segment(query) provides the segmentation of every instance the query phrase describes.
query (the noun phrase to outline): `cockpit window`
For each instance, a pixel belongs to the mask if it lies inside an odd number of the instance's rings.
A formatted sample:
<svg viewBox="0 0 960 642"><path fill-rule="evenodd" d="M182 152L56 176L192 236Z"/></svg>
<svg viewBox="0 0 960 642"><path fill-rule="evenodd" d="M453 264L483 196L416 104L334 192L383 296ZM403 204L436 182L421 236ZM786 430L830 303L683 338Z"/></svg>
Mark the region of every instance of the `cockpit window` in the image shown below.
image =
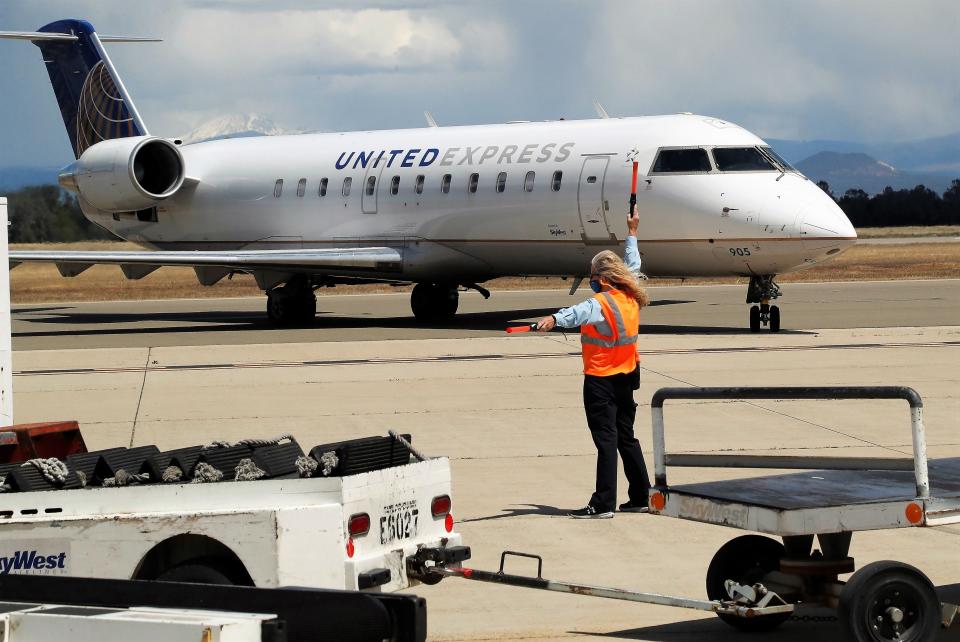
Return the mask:
<svg viewBox="0 0 960 642"><path fill-rule="evenodd" d="M659 152L651 172L658 173L676 173L709 172L712 168L705 149L698 148L690 149L664 149Z"/></svg>
<svg viewBox="0 0 960 642"><path fill-rule="evenodd" d="M712 150L715 162L719 171L731 172L742 171L776 171L777 169L768 157L755 147L746 147L742 148L716 148Z"/></svg>
<svg viewBox="0 0 960 642"><path fill-rule="evenodd" d="M796 172L797 170L788 163L770 147L762 147L761 150L770 158L776 163L780 165L785 171L792 171Z"/></svg>

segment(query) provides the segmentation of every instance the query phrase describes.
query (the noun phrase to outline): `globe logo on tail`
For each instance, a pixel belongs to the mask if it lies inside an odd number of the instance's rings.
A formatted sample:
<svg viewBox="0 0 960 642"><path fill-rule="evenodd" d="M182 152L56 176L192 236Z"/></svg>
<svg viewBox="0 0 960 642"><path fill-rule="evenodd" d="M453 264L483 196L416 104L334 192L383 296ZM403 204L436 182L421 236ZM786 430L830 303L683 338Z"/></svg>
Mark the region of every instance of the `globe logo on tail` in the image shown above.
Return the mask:
<svg viewBox="0 0 960 642"><path fill-rule="evenodd" d="M101 141L138 135L135 123L114 80L105 65L101 60L92 68L84 82L79 102L76 124L77 130L76 140L78 157L89 147Z"/></svg>

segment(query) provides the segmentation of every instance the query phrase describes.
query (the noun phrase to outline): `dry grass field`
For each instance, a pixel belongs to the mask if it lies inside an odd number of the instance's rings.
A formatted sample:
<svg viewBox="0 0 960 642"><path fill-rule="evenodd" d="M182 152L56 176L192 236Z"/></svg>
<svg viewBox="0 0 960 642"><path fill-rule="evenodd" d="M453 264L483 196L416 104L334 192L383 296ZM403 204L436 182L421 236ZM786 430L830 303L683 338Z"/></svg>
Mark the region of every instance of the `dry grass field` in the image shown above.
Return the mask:
<svg viewBox="0 0 960 642"><path fill-rule="evenodd" d="M891 227L861 228L857 229L858 238L883 238L898 237L902 238L919 237L960 236L960 226L945 225L941 226L923 226Z"/></svg>
<svg viewBox="0 0 960 642"><path fill-rule="evenodd" d="M127 280L116 266L95 266L76 277L62 279L54 265L24 264L11 271L11 295L13 303L180 298L262 296L252 277L240 275L211 287L199 286L191 268L162 268L140 280ZM813 268L779 277L781 283L819 281L881 280L960 277L960 243L918 243L890 245L857 245L834 260ZM568 283L556 278L501 278L489 282L485 285L491 289L550 288L563 289L569 287ZM408 291L409 286L399 288L381 285L319 289L318 294L331 294ZM121 242L63 244L57 249L88 250L112 250L135 249L135 245ZM684 283L745 283L747 279L689 279ZM651 279L649 285L675 285L681 282L676 279ZM14 249L51 249L50 245L17 245ZM933 228L906 228L922 230L921 236L934 236ZM870 232L894 237L886 231L892 228L876 228ZM960 228L946 228L951 236L960 234Z"/></svg>

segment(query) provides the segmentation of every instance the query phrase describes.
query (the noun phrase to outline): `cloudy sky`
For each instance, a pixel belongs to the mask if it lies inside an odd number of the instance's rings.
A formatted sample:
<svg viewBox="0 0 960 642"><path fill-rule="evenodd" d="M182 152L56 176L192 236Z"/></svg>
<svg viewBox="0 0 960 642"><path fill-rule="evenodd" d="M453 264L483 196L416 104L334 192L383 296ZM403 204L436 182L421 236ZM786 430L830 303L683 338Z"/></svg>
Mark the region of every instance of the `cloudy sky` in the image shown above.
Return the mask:
<svg viewBox="0 0 960 642"><path fill-rule="evenodd" d="M960 131L960 2L953 0L796 0L788 3L765 0L513 0L509 1L379 0L320 1L294 0L167 0L145 3L126 0L0 0L0 30L33 30L57 18L88 18L101 34L163 37L163 44L108 44L110 54L152 134L177 137L222 114L257 113L288 129L336 131L424 126L422 111L430 110L443 125L595 116L591 102L599 100L612 115L641 115L688 111L724 117L768 138L814 139L825 138L870 142L920 139ZM56 165L70 160L69 144L37 48L24 41L0 41L0 165Z"/></svg>

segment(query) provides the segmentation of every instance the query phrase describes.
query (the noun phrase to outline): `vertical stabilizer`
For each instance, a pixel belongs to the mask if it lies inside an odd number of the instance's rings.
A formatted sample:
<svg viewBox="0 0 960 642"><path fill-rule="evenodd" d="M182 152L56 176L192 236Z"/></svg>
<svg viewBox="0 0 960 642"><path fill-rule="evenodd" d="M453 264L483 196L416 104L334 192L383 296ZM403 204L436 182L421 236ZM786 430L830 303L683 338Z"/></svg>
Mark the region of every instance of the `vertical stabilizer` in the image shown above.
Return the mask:
<svg viewBox="0 0 960 642"><path fill-rule="evenodd" d="M71 143L77 158L90 146L102 140L147 135L147 130L91 24L83 20L70 19L53 22L42 27L32 41L40 48ZM75 39L46 39L42 34L50 34L53 38L58 34L73 35Z"/></svg>

